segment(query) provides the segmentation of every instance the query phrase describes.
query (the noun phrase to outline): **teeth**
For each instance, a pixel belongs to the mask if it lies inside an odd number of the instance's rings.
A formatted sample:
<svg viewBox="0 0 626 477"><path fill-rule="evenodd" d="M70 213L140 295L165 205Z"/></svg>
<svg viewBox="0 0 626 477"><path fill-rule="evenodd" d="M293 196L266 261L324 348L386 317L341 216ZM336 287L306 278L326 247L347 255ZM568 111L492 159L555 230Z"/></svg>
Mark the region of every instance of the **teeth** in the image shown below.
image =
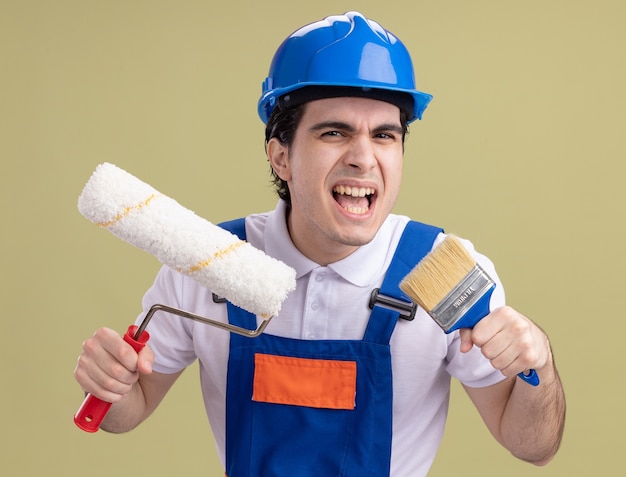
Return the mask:
<svg viewBox="0 0 626 477"><path fill-rule="evenodd" d="M366 213L369 209L368 207L345 207L345 210L353 214L362 214Z"/></svg>
<svg viewBox="0 0 626 477"><path fill-rule="evenodd" d="M361 187L361 188L339 185L334 188L334 192L343 195L347 195L355 197L365 197L366 195L370 195L374 194L374 189L370 188L365 188Z"/></svg>

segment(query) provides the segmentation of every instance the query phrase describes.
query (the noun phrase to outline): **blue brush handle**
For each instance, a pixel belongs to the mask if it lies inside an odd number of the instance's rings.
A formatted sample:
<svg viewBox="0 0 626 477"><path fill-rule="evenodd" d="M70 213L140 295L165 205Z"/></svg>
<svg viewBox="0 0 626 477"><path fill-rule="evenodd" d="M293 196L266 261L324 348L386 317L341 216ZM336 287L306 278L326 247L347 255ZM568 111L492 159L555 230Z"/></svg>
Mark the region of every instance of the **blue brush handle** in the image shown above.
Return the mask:
<svg viewBox="0 0 626 477"><path fill-rule="evenodd" d="M495 289L495 284L488 290L484 294L447 332L448 333L461 328L473 328L479 321L490 313L490 299L494 289ZM534 369L530 369L527 375L523 372L518 373L519 377L526 382L534 386L538 386L540 382L538 375Z"/></svg>
<svg viewBox="0 0 626 477"><path fill-rule="evenodd" d="M533 386L537 386L540 384L540 380L538 375L536 371L534 369L530 369L528 375L523 372L518 373L518 375L521 379L530 384Z"/></svg>

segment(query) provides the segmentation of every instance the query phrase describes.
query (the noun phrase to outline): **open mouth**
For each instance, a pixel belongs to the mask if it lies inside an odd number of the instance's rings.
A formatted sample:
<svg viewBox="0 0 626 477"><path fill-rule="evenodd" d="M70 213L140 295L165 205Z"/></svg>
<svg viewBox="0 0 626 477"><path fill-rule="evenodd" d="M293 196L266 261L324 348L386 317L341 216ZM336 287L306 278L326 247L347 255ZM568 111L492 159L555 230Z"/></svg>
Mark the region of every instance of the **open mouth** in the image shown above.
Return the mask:
<svg viewBox="0 0 626 477"><path fill-rule="evenodd" d="M338 204L346 211L352 214L362 215L366 213L369 209L376 191L372 188L366 187L353 187L341 185L333 187L333 195Z"/></svg>

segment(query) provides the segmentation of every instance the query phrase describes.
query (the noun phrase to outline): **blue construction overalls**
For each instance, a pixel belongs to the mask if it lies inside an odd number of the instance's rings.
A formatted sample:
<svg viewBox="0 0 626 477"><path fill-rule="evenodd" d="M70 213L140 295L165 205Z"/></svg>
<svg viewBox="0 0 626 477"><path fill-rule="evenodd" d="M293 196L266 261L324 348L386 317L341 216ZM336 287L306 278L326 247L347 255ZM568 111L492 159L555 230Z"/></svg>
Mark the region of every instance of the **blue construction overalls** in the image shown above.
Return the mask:
<svg viewBox="0 0 626 477"><path fill-rule="evenodd" d="M389 342L400 314L398 310L377 302L370 304L372 311L363 340L298 340L263 334L253 339L231 333L226 396L226 476L231 477L378 477L389 476L392 434L392 368ZM404 308L415 310L415 305L398 289L398 283L430 249L441 229L416 222L408 222L380 290L379 298L385 301L401 300ZM228 303L228 317L231 324L252 329L256 329L256 317L248 312ZM245 239L244 219L239 219L220 225Z"/></svg>

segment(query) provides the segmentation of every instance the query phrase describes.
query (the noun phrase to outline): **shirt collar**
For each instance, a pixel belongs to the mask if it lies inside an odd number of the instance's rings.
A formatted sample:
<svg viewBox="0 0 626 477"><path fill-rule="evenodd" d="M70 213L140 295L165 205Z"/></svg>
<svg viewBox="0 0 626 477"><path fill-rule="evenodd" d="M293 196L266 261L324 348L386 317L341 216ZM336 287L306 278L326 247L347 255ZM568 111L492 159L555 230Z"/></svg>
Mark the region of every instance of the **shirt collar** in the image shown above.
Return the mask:
<svg viewBox="0 0 626 477"><path fill-rule="evenodd" d="M373 286L380 279L395 248L389 245L393 243L395 228L388 218L370 243L360 247L349 256L328 266L332 270L347 281L359 287ZM294 245L289 235L286 220L287 207L285 202L280 200L276 208L269 214L265 234L265 249L269 255L281 260L296 270L296 279L309 273L320 265L304 256Z"/></svg>
<svg viewBox="0 0 626 477"><path fill-rule="evenodd" d="M358 287L367 287L374 286L381 278L387 266L389 254L396 248L391 246L393 229L389 224L388 218L383 224L372 241L367 244L360 247L354 252L347 257L328 266L346 280Z"/></svg>

